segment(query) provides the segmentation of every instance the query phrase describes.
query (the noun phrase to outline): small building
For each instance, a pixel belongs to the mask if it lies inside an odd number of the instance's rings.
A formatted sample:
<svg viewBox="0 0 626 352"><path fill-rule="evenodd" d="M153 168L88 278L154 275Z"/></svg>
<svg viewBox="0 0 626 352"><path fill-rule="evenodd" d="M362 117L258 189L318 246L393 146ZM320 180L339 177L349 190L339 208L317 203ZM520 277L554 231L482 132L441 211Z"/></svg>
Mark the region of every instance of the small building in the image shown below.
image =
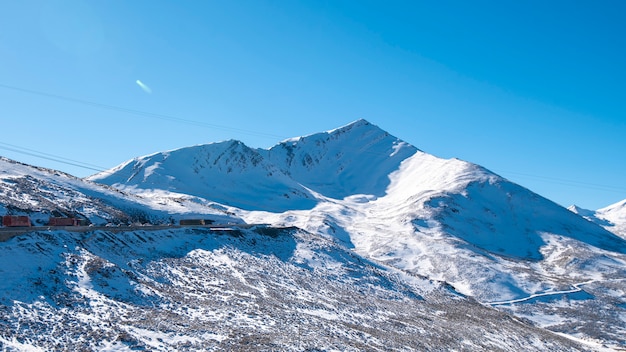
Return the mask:
<svg viewBox="0 0 626 352"><path fill-rule="evenodd" d="M75 218L55 217L50 217L49 220L48 225L51 226L79 226L82 224L81 223L80 219Z"/></svg>
<svg viewBox="0 0 626 352"><path fill-rule="evenodd" d="M2 225L8 227L28 227L32 226L31 223L30 219L28 216L6 215L2 217Z"/></svg>
<svg viewBox="0 0 626 352"><path fill-rule="evenodd" d="M194 226L209 225L213 224L216 220L208 219L181 219L179 223L182 226L187 226L191 225Z"/></svg>

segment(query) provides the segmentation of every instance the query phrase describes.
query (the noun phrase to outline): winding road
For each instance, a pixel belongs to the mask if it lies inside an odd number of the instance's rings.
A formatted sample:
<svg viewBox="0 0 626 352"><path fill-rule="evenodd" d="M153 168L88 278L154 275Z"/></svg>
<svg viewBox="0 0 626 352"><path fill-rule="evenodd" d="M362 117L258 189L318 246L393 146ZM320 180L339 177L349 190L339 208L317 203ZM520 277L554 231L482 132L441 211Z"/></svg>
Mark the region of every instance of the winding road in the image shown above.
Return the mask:
<svg viewBox="0 0 626 352"><path fill-rule="evenodd" d="M542 297L554 295L559 295L570 294L579 292L583 291L581 286L589 284L600 281L622 281L626 280L626 279L610 279L608 280L590 280L585 282L577 283L572 285L572 289L566 290L555 291L551 291L533 294L527 297L510 300L491 302L485 303L492 306L511 304L527 301L538 297Z"/></svg>

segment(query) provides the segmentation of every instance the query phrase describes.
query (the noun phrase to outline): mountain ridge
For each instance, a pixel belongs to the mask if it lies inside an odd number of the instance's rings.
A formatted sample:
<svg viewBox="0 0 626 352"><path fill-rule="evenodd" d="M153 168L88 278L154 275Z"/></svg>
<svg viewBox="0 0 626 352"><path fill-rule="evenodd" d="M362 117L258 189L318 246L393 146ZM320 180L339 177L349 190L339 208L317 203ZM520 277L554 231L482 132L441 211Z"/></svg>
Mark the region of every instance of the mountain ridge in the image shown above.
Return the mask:
<svg viewBox="0 0 626 352"><path fill-rule="evenodd" d="M243 199L254 199L262 192L264 200L263 209L282 211L293 209L310 209L315 205L316 192L326 197L339 199L358 193L382 195L388 183L387 174L397 168L402 160L419 150L364 120L360 119L342 127L326 132L285 140L268 149L253 149L238 141L229 141L192 146L148 155L129 160L109 170L87 177L88 180L123 188L134 187L146 189L158 185L167 190L191 194L233 205L248 210L261 210ZM346 134L353 139L357 138L365 144L352 148L346 144ZM174 157L178 159L169 169L164 168L163 163ZM253 184L249 180L251 168L256 171ZM370 158L365 160L357 156L365 152ZM235 197L231 195L241 188L247 188ZM363 173L372 174L370 179L363 178ZM332 165L325 170L319 166L325 164ZM190 179L192 188L184 186ZM214 186L210 184L211 180L218 180ZM228 182L224 185L216 185L220 182Z"/></svg>
<svg viewBox="0 0 626 352"><path fill-rule="evenodd" d="M266 151L268 158L296 180L311 189L328 197L338 199L357 194L383 195L388 184L387 175L398 167L401 161L419 150L416 148L363 119L360 119L337 129L284 141ZM344 140L359 140L359 145L351 145ZM372 177L363 177L364 173ZM368 158L361 158L364 154Z"/></svg>

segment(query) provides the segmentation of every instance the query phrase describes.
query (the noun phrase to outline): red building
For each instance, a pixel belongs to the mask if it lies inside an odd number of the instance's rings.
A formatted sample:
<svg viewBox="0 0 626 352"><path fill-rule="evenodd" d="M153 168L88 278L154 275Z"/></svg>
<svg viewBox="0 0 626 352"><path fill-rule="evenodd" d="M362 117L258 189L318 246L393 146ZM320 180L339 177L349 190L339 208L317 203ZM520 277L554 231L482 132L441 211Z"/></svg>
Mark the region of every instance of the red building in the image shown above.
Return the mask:
<svg viewBox="0 0 626 352"><path fill-rule="evenodd" d="M5 215L6 216L2 216L2 224L3 226L12 227L30 227L31 225L30 218L27 216Z"/></svg>
<svg viewBox="0 0 626 352"><path fill-rule="evenodd" d="M48 225L51 226L79 226L80 224L80 220L75 218L54 217L50 217Z"/></svg>

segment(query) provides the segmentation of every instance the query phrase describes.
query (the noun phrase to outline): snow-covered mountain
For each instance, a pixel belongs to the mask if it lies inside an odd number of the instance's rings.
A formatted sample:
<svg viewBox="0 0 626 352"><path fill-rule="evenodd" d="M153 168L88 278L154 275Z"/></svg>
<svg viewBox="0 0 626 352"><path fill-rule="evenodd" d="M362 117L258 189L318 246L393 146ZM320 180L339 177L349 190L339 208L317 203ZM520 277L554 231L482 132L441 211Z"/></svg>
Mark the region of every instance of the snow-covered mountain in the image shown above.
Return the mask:
<svg viewBox="0 0 626 352"><path fill-rule="evenodd" d="M477 165L456 159L441 159L423 152L363 119L337 129L284 141L269 149L251 149L240 146L233 152L226 152L222 143L179 149L132 160L106 173L92 176L89 180L105 183L140 195L143 189L166 189L203 197L240 207L236 214L247 222L297 227L337 239L363 257L415 274L451 283L459 292L504 309L519 311L520 301L526 316L544 326L557 330L592 335L598 327L595 316L587 315L572 323L567 318L574 306L592 307L603 301L606 326L623 326L624 302L596 291L607 285L618 285L618 292L626 293L626 289L619 279L626 276L626 242L622 238L550 201ZM592 292L595 299L571 301L580 291ZM620 328L607 333L611 337L626 333L626 329ZM254 173L254 181L248 175L250 168L264 170ZM275 193L268 185L279 185ZM547 299L530 299L536 295Z"/></svg>
<svg viewBox="0 0 626 352"><path fill-rule="evenodd" d="M622 253L626 252L623 240L542 197L504 179L479 166L456 159L444 160L425 153L361 119L351 124L328 132L286 140L269 149L254 150L234 141L197 146L159 153L131 160L111 170L93 176L88 179L139 194L145 189L156 189L180 192L235 206L244 210L262 210L288 217L298 210L321 217L334 215L328 208L333 205L341 209L338 213L359 210L367 213L367 219L345 216L355 226L360 223L367 227L379 216L382 224L408 223L410 232L421 233L432 232L432 228L460 239L479 250L484 250L510 258L540 260L543 256L540 250L546 241L544 234L564 236L601 249ZM350 233L350 238L343 238L351 245L362 240L357 233ZM365 242L372 243L369 235Z"/></svg>
<svg viewBox="0 0 626 352"><path fill-rule="evenodd" d="M581 208L573 205L568 208L571 211L599 225L625 239L626 239L626 199L595 211Z"/></svg>
<svg viewBox="0 0 626 352"><path fill-rule="evenodd" d="M248 210L262 210L276 212L299 209L311 209L321 200L327 197L339 199L356 194L384 195L389 182L388 175L396 169L404 159L416 152L416 148L392 136L364 120L358 120L350 125L328 132L283 141L269 150L249 148L239 141L230 141L201 145L153 154L128 161L112 169L89 177L93 181L117 187L135 193L134 189L142 190L159 189L196 196Z"/></svg>
<svg viewBox="0 0 626 352"><path fill-rule="evenodd" d="M444 312L457 311L456 299L489 312L507 312L543 328L591 343L623 348L626 344L626 241L601 226L475 164L456 159L441 159L426 153L362 119L341 128L284 141L268 149L252 149L237 141L214 143L157 153L134 159L82 181L68 176L59 179L27 169L23 174L74 191L91 195L116 209L136 208L149 219L176 219L188 214L212 214L228 221L269 224L270 228L294 228L294 248L309 247L311 241L335 248L329 260L319 249L307 249L306 259L299 250L284 252L274 239L248 231L233 232L237 241L246 241L244 252L255 251L255 245L267 249L245 269L236 263L236 274L227 274L226 287L237 280L248 283L242 294L236 294L241 285L229 289L230 308L251 314L247 319L254 331L276 331L271 323L261 323L259 316L267 314L257 298L277 309L273 322L293 316L313 331L343 331L340 340L323 338L325 349L361 349L373 343L374 349L412 349L403 342L391 348L379 347L394 341L405 341L404 331L427 333L421 325L403 318L399 330L383 339L372 330L385 331L380 324L396 324L381 316L380 309L351 311L350 296L365 289L353 280L360 278L376 281L364 266L354 267L352 261L369 264L385 277L398 274L397 285L382 285L384 293L365 305L389 307L383 298L393 294L410 307L407 311L443 324L431 333L448 338L442 331L451 327L420 309L420 298L436 297ZM104 259L103 268L119 268L106 282L97 271L76 274L84 284L61 285L50 288L39 296L46 297L59 290L70 296L101 279L104 297L83 294L77 301L97 305L126 307L126 300L148 307L156 296L161 301L153 316L169 315L176 321L187 319L183 307L170 303L178 298L198 307L208 303L202 298L215 292L194 281L194 274L209 282L216 279L213 267L225 260L219 249L232 248L219 233L206 233L210 245L184 239L184 230L153 231L148 239L144 233L128 233L120 245L115 235L95 233L62 237L72 245L51 250L53 256L77 255L76 262ZM113 327L107 334L127 333L143 347L150 343L139 332L165 340L163 349L174 346L175 336L161 334L158 326L144 326L130 318L128 325ZM323 302L325 309L305 308L325 322L315 321L315 329L308 325L312 320L299 316L302 302L295 298L282 306L277 296L293 295ZM549 337L526 334L524 339L513 333L513 340L541 349L571 349ZM225 337L226 331L241 333L234 323L223 329L185 337L186 341L203 341L212 333L221 341L240 341ZM301 266L303 261L326 276L323 281L285 269L285 265ZM11 201L41 197L35 186L22 189L21 183ZM340 294L328 288L318 292L309 288L328 285L352 278ZM275 285L276 277L262 273L286 272L290 284ZM154 266L187 277L177 278L145 270ZM272 335L265 340L278 344L277 350L294 343ZM489 324L498 339L502 334L495 322L488 318L472 324ZM33 300L27 309L42 309L39 314L58 314ZM95 251L89 247L93 240L112 243ZM444 343L444 349L471 349L450 341ZM198 326L213 326L217 321L198 317ZM370 337L351 330L355 326L366 326ZM138 235L148 248L133 249ZM229 260L241 260L238 243ZM211 252L200 259L194 256L197 248ZM152 280L162 285L156 292L153 283L147 289L141 285ZM146 257L136 271L132 259ZM60 264L55 273L75 272ZM473 349L498 349L482 342ZM176 255L160 245L180 248ZM130 279L118 280L120 273L128 273ZM13 310L7 316L25 319ZM163 257L144 254L154 249ZM414 349L439 349L427 344ZM457 293L451 301L446 287ZM473 332L464 340L475 344ZM126 291L119 299L112 290ZM193 270L180 262L196 264ZM504 350L518 350L507 343ZM149 314L139 308L138 316ZM333 300L336 294L346 299ZM270 262L277 256L282 262Z"/></svg>

